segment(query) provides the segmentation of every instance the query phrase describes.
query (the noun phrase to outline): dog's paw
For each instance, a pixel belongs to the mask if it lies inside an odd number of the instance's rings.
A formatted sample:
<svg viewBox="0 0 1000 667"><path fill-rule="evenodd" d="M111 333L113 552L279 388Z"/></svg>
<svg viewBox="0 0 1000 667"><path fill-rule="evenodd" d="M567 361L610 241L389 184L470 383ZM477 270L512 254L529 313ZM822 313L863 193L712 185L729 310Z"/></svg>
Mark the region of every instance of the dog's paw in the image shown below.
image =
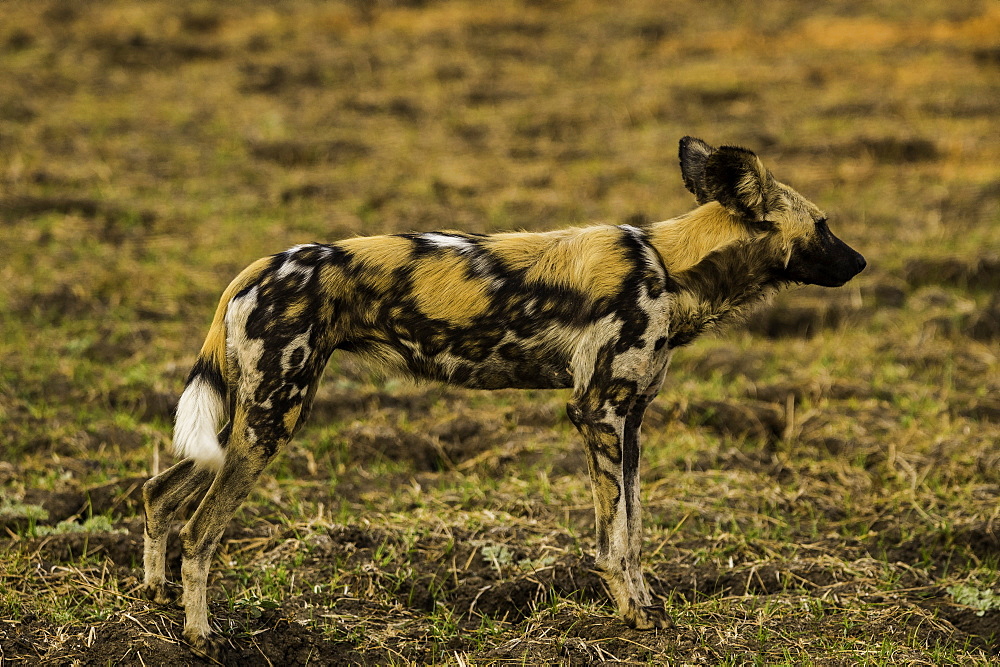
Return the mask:
<svg viewBox="0 0 1000 667"><path fill-rule="evenodd" d="M147 583L140 586L139 591L141 596L159 605L172 605L178 602L181 594L181 588L175 584L167 582L161 582L157 583Z"/></svg>
<svg viewBox="0 0 1000 667"><path fill-rule="evenodd" d="M640 630L666 629L674 627L674 622L662 605L651 605L647 606L638 606L631 609L624 615L624 619L627 624L633 628Z"/></svg>
<svg viewBox="0 0 1000 667"><path fill-rule="evenodd" d="M224 640L214 634L188 630L184 630L184 636L194 654L201 656L215 662L220 662Z"/></svg>

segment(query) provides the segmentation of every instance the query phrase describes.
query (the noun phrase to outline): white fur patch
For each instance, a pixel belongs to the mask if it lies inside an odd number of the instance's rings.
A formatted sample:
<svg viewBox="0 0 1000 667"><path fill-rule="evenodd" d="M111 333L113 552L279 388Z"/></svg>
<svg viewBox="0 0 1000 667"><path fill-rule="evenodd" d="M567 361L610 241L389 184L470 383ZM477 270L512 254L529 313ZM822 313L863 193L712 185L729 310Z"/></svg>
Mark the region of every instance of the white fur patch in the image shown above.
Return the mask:
<svg viewBox="0 0 1000 667"><path fill-rule="evenodd" d="M599 351L608 341L618 337L621 331L622 323L616 320L616 315L612 313L591 325L582 331L574 347L571 360L571 371L573 375L574 389L578 392L586 388L592 379Z"/></svg>
<svg viewBox="0 0 1000 667"><path fill-rule="evenodd" d="M453 248L460 252L467 250L473 246L469 240L463 237L444 234L431 232L420 235L424 240L437 246L443 248Z"/></svg>
<svg viewBox="0 0 1000 667"><path fill-rule="evenodd" d="M246 333L247 320L257 308L259 287L255 286L242 296L234 299L230 304L226 314L227 350L236 359L240 372L238 391L240 396L248 398L253 396L257 387L263 379L263 372L258 368L258 363L264 352L264 340L249 338Z"/></svg>
<svg viewBox="0 0 1000 667"><path fill-rule="evenodd" d="M287 375L296 370L300 369L309 359L311 352L309 343L312 327L311 325L306 331L291 340L282 351L281 364L283 373ZM291 358L295 351L300 349L302 350L302 359L295 368L291 364Z"/></svg>
<svg viewBox="0 0 1000 667"><path fill-rule="evenodd" d="M200 464L213 469L221 468L226 453L220 446L217 435L218 428L225 412L224 398L218 394L204 378L198 376L186 387L179 400L173 438L173 452L183 458L193 458Z"/></svg>

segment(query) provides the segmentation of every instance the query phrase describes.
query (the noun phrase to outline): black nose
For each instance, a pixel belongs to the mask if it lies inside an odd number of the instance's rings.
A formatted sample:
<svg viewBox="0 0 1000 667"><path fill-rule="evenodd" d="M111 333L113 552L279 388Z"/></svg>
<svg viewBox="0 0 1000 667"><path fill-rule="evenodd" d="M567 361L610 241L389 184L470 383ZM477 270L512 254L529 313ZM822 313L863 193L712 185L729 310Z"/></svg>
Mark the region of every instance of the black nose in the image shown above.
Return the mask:
<svg viewBox="0 0 1000 667"><path fill-rule="evenodd" d="M855 274L859 273L865 269L867 265L865 258L860 253L856 253L856 259L855 257L856 266L856 270Z"/></svg>

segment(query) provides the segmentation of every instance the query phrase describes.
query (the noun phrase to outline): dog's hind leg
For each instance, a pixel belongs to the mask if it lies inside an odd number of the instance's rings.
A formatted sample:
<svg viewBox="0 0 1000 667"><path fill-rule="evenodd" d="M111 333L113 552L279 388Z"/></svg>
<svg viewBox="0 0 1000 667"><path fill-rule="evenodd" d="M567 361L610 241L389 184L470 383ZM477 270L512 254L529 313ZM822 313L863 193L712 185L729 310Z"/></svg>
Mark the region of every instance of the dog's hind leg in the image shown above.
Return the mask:
<svg viewBox="0 0 1000 667"><path fill-rule="evenodd" d="M253 489L266 465L288 441L297 424L302 402L301 398L289 400L279 407L275 405L264 406L256 403L236 404L225 461L195 512L180 533L183 555L182 567L183 601L186 617L184 636L196 650L212 655L218 646L212 641L207 611L207 580L212 557L232 517Z"/></svg>
<svg viewBox="0 0 1000 667"><path fill-rule="evenodd" d="M165 471L147 481L143 486L145 523L144 532L144 582L141 590L146 597L160 604L168 604L176 598L167 590L166 571L166 545L172 517L183 503L206 490L216 474L213 470L196 465L193 459L188 458L181 461Z"/></svg>

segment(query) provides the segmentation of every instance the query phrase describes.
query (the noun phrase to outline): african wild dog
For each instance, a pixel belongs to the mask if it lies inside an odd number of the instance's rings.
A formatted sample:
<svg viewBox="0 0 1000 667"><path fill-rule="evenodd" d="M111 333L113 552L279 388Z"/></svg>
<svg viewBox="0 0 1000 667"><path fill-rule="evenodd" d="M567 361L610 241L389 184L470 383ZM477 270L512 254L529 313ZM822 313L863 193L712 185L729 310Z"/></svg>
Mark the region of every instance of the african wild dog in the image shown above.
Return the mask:
<svg viewBox="0 0 1000 667"><path fill-rule="evenodd" d="M166 603L165 548L170 518L187 499L206 494L181 532L185 637L199 650L211 649L205 588L210 560L228 522L254 486L262 470L305 421L327 359L336 350L354 352L391 371L472 388L574 388L567 413L586 441L596 514L598 567L626 623L641 630L671 625L663 605L655 605L640 568L639 430L644 411L657 393L674 349L690 342L704 330L746 310L779 288L796 282L839 287L865 268L865 259L829 231L824 214L794 190L778 182L750 150L726 146L716 149L689 136L679 142L682 177L700 206L688 214L646 226L600 225L539 233L467 234L453 231L347 239L330 245L304 244L252 263L226 288L178 406L173 450L184 459L145 484L145 594Z"/></svg>

